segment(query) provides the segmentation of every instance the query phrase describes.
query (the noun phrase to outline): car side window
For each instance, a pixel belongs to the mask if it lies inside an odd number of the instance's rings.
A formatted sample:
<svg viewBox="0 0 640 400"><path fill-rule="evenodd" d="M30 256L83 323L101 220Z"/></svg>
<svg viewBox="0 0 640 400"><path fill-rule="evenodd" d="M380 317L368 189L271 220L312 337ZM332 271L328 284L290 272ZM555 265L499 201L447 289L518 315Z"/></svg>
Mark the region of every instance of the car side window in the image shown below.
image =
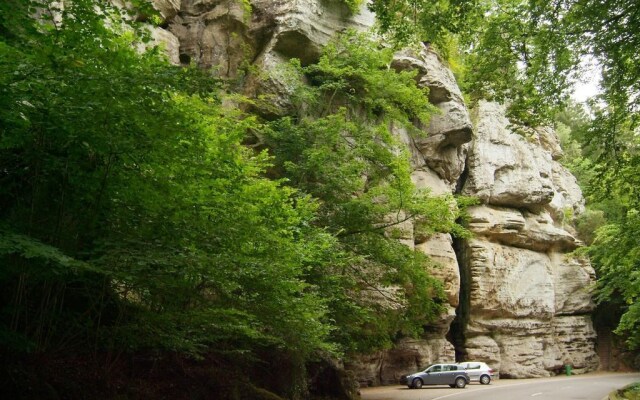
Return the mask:
<svg viewBox="0 0 640 400"><path fill-rule="evenodd" d="M427 371L430 372L441 372L442 367L439 365L435 365L437 366L433 366Z"/></svg>

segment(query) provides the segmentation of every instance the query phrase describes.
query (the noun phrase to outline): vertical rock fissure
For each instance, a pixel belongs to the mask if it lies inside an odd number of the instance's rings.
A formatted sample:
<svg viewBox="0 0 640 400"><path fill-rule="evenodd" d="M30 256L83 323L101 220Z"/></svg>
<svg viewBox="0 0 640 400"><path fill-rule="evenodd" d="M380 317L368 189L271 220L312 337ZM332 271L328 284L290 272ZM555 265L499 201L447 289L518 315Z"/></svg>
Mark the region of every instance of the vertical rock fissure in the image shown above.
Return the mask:
<svg viewBox="0 0 640 400"><path fill-rule="evenodd" d="M460 278L459 303L455 311L456 315L450 327L447 338L453 345L455 350L455 357L458 362L467 360L467 353L465 347L465 330L469 319L470 301L470 276L464 254L464 239L453 238L453 246L459 266Z"/></svg>
<svg viewBox="0 0 640 400"><path fill-rule="evenodd" d="M465 347L465 332L467 324L469 320L470 304L470 273L467 266L468 264L465 258L465 250L466 246L462 238L452 237L453 241L452 245L456 257L460 275L459 302L455 311L455 317L452 322L446 339L453 344L455 351L455 360L459 362L467 360L467 353ZM465 166L459 178L456 183L455 194L461 194L466 181L469 175L468 162L465 158Z"/></svg>

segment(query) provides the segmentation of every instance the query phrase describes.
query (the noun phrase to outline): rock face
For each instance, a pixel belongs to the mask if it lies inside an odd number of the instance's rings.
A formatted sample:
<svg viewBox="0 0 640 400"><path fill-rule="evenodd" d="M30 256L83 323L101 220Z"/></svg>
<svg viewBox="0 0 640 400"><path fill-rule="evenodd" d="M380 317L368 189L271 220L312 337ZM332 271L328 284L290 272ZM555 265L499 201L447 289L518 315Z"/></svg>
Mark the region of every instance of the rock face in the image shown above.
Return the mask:
<svg viewBox="0 0 640 400"><path fill-rule="evenodd" d="M442 62L436 53L432 51L426 46L422 46L420 52L410 51L401 52L395 56L392 65L397 70L406 70L417 71L416 79L420 87L425 87L429 89L429 101L439 109L440 113L432 116L429 126L424 129L427 135L408 144L419 156L413 158L414 168L418 170L427 168L438 175L440 180L450 187L449 194L455 189L456 184L464 169L467 152L473 129L468 111L464 103L463 97L452 73ZM440 183L436 183L434 188L439 192Z"/></svg>
<svg viewBox="0 0 640 400"><path fill-rule="evenodd" d="M476 196L484 203L501 206L537 210L551 201L555 195L551 178L552 160L551 155L542 148L509 130L509 122L505 116L504 107L494 103L481 102L476 111L476 137L474 141L473 150L469 155L468 162L469 176L464 186L464 193Z"/></svg>
<svg viewBox="0 0 640 400"><path fill-rule="evenodd" d="M528 140L510 130L504 107L493 103L480 102L476 111L476 129L468 160L469 175L462 192L481 198L483 204L470 209L470 228L475 234L474 238L463 243L460 256L462 274L468 286L468 300L460 309L460 316L466 323L464 350L468 359L486 359L500 371L501 376L516 377L538 377L552 374L570 362L578 372L593 370L599 366L594 347L595 333L589 315L594 306L589 290L595 279L595 274L588 261L568 254L581 244L565 219L584 211L584 201L574 178L555 160L561 152L551 130L539 130Z"/></svg>
<svg viewBox="0 0 640 400"><path fill-rule="evenodd" d="M584 200L574 177L558 163L562 150L553 130L546 128L533 129L522 135L513 132L502 105L481 101L471 116L453 74L429 47L399 52L391 63L394 70L415 70L418 86L429 88L429 101L440 110L423 129L426 135L414 140L402 129L394 129L410 150L413 170L412 179L417 188L429 188L434 195L461 193L477 197L481 204L470 208L472 239L455 241L449 234L424 235L420 232L419 225L409 220L402 227L402 243L429 256L440 266L431 272L443 281L448 303L444 315L417 339L400 339L393 349L349 360L347 366L363 385L397 383L401 376L436 361L454 361L456 357L487 362L504 377L533 377L550 375L570 361L577 373L597 369L598 359L594 350L595 334L589 315L594 306L588 289L594 281L594 272L587 260L572 257L569 253L581 244L570 224L570 219L584 211ZM259 79L250 77L243 79L243 91L250 96L269 96L272 109L268 112L280 115L288 111L290 86L277 70L292 58L298 58L303 65L316 62L323 46L334 36L348 28L364 31L374 25L374 16L364 8L352 16L343 2L332 0L252 0L250 12L239 0L154 0L156 7L166 20L167 29L156 28L152 37L163 43L170 60L177 64L195 63L226 79L242 76L246 64L265 73ZM449 332L455 317L455 332Z"/></svg>

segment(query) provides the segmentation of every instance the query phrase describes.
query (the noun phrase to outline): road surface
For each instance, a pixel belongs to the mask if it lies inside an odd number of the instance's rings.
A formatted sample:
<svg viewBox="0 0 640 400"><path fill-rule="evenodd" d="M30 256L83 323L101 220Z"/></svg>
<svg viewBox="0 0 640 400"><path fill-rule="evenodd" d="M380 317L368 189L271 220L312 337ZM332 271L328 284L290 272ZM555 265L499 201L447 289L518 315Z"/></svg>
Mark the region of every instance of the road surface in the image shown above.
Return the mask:
<svg viewBox="0 0 640 400"><path fill-rule="evenodd" d="M452 389L446 386L426 386L421 389L409 389L405 386L390 386L371 388L365 388L361 390L362 400L439 400L443 399L452 400L593 400L604 400L611 391L624 387L631 383L640 381L640 373L614 373L598 372L582 375L578 375L569 377L561 376L549 378L527 379L499 379L492 381L490 385L481 385L477 383L471 383L464 389Z"/></svg>

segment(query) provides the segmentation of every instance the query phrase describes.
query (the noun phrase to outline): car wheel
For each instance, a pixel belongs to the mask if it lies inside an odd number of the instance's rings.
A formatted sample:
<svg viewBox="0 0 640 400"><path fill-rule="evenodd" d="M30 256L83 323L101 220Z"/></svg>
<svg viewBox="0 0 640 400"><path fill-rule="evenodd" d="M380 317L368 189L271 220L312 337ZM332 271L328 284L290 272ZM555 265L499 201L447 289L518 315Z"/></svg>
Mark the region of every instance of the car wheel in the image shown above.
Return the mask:
<svg viewBox="0 0 640 400"><path fill-rule="evenodd" d="M455 387L460 388L464 388L466 385L466 380L462 377L460 377L455 380Z"/></svg>
<svg viewBox="0 0 640 400"><path fill-rule="evenodd" d="M486 385L490 383L491 379L489 375L482 375L479 380L481 384Z"/></svg>
<svg viewBox="0 0 640 400"><path fill-rule="evenodd" d="M423 388L422 387L423 385L423 381L421 379L417 378L413 380L412 386L417 389Z"/></svg>

